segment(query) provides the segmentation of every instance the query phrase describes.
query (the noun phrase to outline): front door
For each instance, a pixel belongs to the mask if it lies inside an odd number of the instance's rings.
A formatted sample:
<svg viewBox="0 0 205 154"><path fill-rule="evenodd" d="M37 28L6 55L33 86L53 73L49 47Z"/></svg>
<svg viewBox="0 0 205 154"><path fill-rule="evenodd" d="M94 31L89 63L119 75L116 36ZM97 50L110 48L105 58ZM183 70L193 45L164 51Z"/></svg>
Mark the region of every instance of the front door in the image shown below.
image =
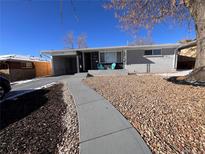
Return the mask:
<svg viewBox="0 0 205 154"><path fill-rule="evenodd" d="M97 65L99 62L99 52L92 52L91 55L91 66L93 70L96 70L97 69Z"/></svg>
<svg viewBox="0 0 205 154"><path fill-rule="evenodd" d="M91 53L84 53L84 61L85 67L85 71L91 70Z"/></svg>

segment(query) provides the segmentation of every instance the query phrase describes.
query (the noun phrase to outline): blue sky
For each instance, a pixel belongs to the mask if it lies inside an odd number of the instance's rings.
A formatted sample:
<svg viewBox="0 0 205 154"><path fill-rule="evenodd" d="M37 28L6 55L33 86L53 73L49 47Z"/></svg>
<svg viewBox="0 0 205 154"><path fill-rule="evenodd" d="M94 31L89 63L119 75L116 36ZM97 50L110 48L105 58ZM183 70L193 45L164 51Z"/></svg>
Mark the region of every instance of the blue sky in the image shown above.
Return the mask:
<svg viewBox="0 0 205 154"><path fill-rule="evenodd" d="M120 29L118 21L114 17L114 13L110 10L106 10L102 7L103 3L102 1L97 1L93 0L87 1L73 1L74 7L72 7L69 0L63 2L63 19L61 16L60 2L52 0L0 0L0 55L5 54L17 54L38 56L40 50L57 49L64 49L64 36L70 31L74 32L75 37L82 33L87 33L87 43L89 47L98 47L109 46L126 45L128 40L130 43L133 39L132 35ZM165 24L160 24L155 26L152 34L154 43L174 43L182 39L195 39L195 34L194 30L188 32L187 26L181 26ZM146 35L145 31L141 30L139 33L142 37ZM76 18L77 15L78 21Z"/></svg>

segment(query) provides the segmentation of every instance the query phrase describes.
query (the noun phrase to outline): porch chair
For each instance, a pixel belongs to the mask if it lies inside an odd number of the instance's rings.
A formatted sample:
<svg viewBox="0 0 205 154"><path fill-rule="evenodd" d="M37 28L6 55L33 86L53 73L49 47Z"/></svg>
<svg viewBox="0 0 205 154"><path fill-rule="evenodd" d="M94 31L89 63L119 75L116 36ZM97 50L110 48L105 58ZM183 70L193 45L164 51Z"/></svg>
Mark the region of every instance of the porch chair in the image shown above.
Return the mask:
<svg viewBox="0 0 205 154"><path fill-rule="evenodd" d="M114 70L116 66L116 63L112 63L111 65L111 69Z"/></svg>
<svg viewBox="0 0 205 154"><path fill-rule="evenodd" d="M104 68L102 64L98 63L97 65L97 69L100 70L104 70Z"/></svg>

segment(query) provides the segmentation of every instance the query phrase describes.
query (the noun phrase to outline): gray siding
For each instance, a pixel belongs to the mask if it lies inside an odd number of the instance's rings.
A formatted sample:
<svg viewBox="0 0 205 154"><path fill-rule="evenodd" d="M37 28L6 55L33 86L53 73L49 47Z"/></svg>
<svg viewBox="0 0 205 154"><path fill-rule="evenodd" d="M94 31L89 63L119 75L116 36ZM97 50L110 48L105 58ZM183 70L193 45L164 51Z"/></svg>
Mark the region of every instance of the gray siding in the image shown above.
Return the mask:
<svg viewBox="0 0 205 154"><path fill-rule="evenodd" d="M162 55L156 56L144 56L144 50L128 50L127 53L127 64L125 65L125 69L126 69L130 72L138 72L142 73L151 72L169 72L174 70L175 50L175 48L170 48L166 49L162 49Z"/></svg>
<svg viewBox="0 0 205 154"><path fill-rule="evenodd" d="M52 65L53 71L53 75L57 75L72 74L77 72L76 57L74 56L53 56L52 59Z"/></svg>
<svg viewBox="0 0 205 154"><path fill-rule="evenodd" d="M162 55L174 55L175 53L176 48L169 48L165 49L162 49Z"/></svg>

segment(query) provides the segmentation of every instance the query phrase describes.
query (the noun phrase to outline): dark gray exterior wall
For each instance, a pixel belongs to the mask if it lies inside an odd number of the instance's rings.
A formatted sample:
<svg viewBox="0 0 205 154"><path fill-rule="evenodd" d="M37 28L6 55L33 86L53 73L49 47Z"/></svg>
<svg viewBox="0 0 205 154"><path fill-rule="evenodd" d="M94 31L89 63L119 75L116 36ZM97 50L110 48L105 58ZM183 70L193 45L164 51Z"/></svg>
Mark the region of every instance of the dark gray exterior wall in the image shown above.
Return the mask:
<svg viewBox="0 0 205 154"><path fill-rule="evenodd" d="M134 72L145 73L149 72L153 73L158 72L167 72L174 71L175 56L175 52L176 48L165 48L167 49L162 49L162 55L156 56L144 56L144 50L127 50L127 54L126 59L127 63L125 65L125 69L126 69L130 72Z"/></svg>
<svg viewBox="0 0 205 154"><path fill-rule="evenodd" d="M76 56L53 56L52 59L52 65L53 71L53 75L58 75L73 74L77 72Z"/></svg>

